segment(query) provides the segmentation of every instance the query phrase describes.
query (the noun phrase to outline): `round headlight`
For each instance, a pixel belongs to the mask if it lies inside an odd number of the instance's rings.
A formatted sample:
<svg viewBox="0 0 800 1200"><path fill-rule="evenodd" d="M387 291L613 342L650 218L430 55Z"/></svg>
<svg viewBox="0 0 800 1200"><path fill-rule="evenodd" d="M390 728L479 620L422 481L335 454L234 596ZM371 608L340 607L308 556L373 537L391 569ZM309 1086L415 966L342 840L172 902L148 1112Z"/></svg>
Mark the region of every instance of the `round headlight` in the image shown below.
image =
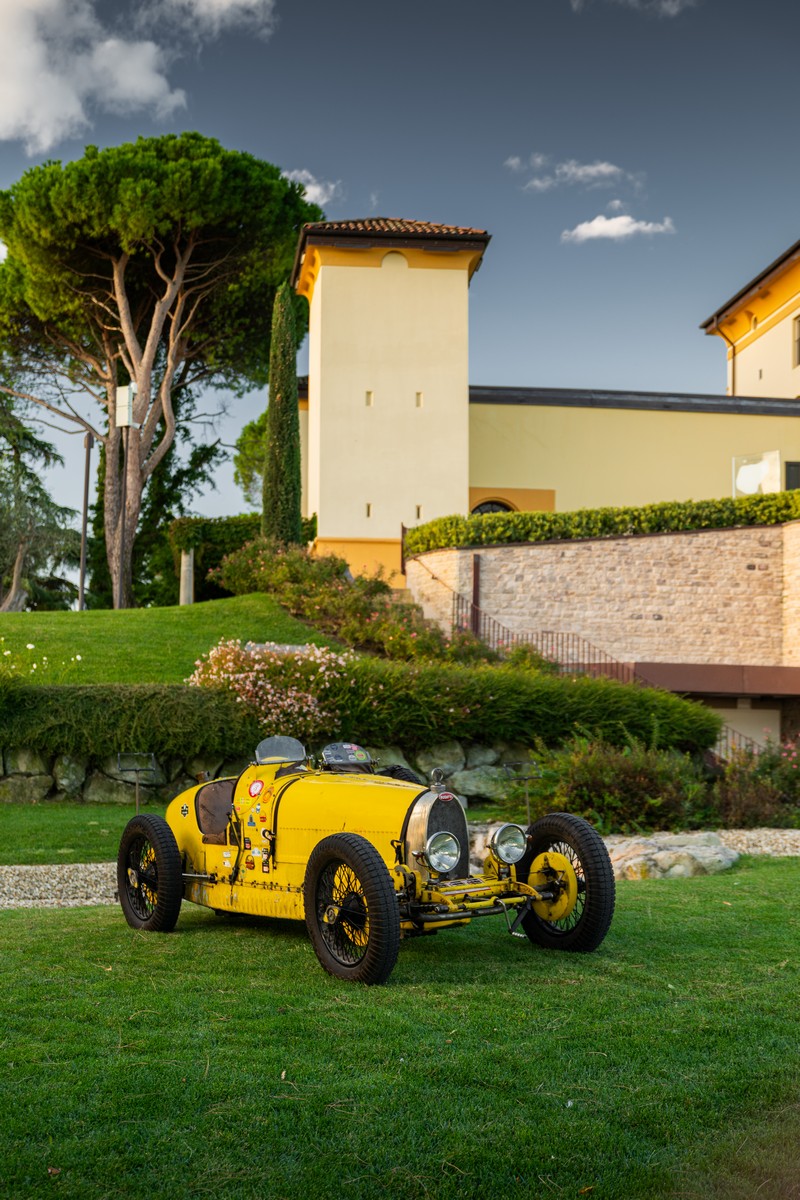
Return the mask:
<svg viewBox="0 0 800 1200"><path fill-rule="evenodd" d="M457 866L461 856L461 847L458 839L451 833L440 831L430 836L427 841L425 849L425 859L429 867L434 871L440 874L446 874Z"/></svg>
<svg viewBox="0 0 800 1200"><path fill-rule="evenodd" d="M525 832L520 826L513 824L504 824L494 831L490 839L489 846L493 854L502 862L508 865L517 863L523 856L527 848L527 837Z"/></svg>

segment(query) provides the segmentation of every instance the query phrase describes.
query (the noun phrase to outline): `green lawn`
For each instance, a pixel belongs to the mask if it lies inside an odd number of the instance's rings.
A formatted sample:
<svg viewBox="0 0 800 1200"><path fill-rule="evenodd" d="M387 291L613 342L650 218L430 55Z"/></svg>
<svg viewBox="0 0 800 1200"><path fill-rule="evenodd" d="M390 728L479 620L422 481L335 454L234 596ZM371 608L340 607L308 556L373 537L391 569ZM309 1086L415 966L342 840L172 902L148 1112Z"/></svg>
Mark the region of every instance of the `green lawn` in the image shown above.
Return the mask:
<svg viewBox="0 0 800 1200"><path fill-rule="evenodd" d="M111 611L57 612L0 614L0 637L5 639L2 648L11 650L26 664L35 660L38 664L36 675L44 681L86 683L180 683L193 671L196 660L223 637L262 642L332 644L330 639L287 614L270 596L258 594L177 607ZM44 656L48 658L49 668L42 672ZM28 644L35 646L33 652L26 649Z"/></svg>
<svg viewBox="0 0 800 1200"><path fill-rule="evenodd" d="M497 920L404 943L388 986L370 989L347 985L321 972L301 923L222 919L186 904L173 935L145 935L129 930L116 908L0 912L0 1046L0 1192L3 1196L118 1197L356 1198L587 1197L620 1200L700 1198L777 1200L796 1195L800 1026L797 1003L800 926L800 860L744 860L736 869L710 878L620 884L617 917L601 950L585 957L538 950L506 934Z"/></svg>
<svg viewBox="0 0 800 1200"><path fill-rule="evenodd" d="M80 863L109 862L116 859L121 834L128 821L135 813L135 805L65 802L49 803L35 804L5 804L2 809L2 839L0 843L0 866L19 864ZM166 806L149 804L141 811L163 814Z"/></svg>

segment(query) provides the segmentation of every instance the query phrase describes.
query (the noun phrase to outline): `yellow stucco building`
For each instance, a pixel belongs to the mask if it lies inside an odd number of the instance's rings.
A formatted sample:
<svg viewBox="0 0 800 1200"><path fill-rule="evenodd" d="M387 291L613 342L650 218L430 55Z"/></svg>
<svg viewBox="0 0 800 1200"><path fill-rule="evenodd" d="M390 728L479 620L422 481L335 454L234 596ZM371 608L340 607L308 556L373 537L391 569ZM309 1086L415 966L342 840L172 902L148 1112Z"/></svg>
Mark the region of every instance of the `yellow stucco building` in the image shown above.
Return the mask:
<svg viewBox="0 0 800 1200"><path fill-rule="evenodd" d="M703 325L729 342L729 395L704 395L470 386L468 375L468 289L490 240L487 231L415 221L373 218L310 224L303 228L296 255L292 284L309 302L309 378L301 409L304 507L318 517L317 550L340 552L357 572L381 565L390 573L400 571L402 529L448 514L490 509L557 510L706 498L800 485L800 359L800 242Z"/></svg>
<svg viewBox="0 0 800 1200"><path fill-rule="evenodd" d="M800 242L796 242L701 324L707 334L718 336L726 343L727 363L727 391L729 395L768 396L800 398Z"/></svg>

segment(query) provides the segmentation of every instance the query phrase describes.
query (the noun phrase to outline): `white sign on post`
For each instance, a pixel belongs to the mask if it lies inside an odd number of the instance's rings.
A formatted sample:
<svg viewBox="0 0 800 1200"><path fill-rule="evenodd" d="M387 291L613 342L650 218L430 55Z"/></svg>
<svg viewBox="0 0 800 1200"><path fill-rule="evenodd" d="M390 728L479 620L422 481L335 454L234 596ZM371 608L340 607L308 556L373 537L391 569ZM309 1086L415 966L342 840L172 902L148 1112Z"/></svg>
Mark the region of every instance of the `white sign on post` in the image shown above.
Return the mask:
<svg viewBox="0 0 800 1200"><path fill-rule="evenodd" d="M137 392L136 383L116 388L116 402L115 425L119 428L133 426L133 404Z"/></svg>

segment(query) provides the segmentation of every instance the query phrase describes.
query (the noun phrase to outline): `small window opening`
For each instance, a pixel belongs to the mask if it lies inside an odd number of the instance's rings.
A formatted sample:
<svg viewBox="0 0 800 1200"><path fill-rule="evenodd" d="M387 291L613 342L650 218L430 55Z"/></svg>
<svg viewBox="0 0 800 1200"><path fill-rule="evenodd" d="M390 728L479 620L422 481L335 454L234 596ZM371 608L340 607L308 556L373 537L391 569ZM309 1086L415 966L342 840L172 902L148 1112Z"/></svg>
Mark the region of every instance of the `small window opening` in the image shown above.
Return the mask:
<svg viewBox="0 0 800 1200"><path fill-rule="evenodd" d="M416 506L416 519L419 520L422 518L422 513L423 509L421 503Z"/></svg>
<svg viewBox="0 0 800 1200"><path fill-rule="evenodd" d="M367 390L365 394L365 402L367 407L374 407L374 392L371 390Z"/></svg>
<svg viewBox="0 0 800 1200"><path fill-rule="evenodd" d="M800 461L786 461L784 465L785 469L785 490L796 490L800 489Z"/></svg>
<svg viewBox="0 0 800 1200"><path fill-rule="evenodd" d="M366 517L371 519L372 513L372 503L367 502L365 507L366 511Z"/></svg>
<svg viewBox="0 0 800 1200"><path fill-rule="evenodd" d="M423 408L424 398L423 392L419 391L416 394L416 408Z"/></svg>

